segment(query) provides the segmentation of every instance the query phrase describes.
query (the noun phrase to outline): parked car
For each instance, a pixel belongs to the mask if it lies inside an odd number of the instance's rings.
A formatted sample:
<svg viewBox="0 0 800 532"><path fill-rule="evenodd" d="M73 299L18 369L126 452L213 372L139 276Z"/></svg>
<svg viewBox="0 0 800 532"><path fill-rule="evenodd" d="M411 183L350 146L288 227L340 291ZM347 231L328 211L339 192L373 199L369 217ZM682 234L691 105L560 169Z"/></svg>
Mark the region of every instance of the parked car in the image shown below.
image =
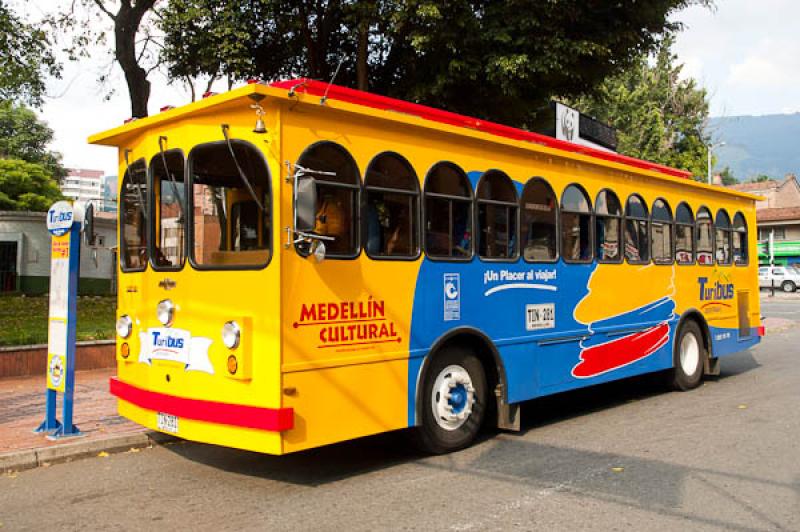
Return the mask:
<svg viewBox="0 0 800 532"><path fill-rule="evenodd" d="M781 266L775 266L771 267L759 267L759 287L772 287L774 282L774 286L786 292L793 292L800 287L800 270L793 268Z"/></svg>

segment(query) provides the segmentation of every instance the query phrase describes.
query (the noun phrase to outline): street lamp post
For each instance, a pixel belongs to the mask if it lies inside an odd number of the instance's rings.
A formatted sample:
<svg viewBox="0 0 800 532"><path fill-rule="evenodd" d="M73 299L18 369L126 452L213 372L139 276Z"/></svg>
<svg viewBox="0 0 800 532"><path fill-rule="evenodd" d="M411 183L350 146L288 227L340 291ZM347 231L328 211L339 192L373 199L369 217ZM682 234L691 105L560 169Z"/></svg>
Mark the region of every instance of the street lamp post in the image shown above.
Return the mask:
<svg viewBox="0 0 800 532"><path fill-rule="evenodd" d="M714 148L719 147L725 146L726 143L723 141L716 143L711 143L707 145L708 165L708 172L707 176L708 184L712 186L712 152Z"/></svg>

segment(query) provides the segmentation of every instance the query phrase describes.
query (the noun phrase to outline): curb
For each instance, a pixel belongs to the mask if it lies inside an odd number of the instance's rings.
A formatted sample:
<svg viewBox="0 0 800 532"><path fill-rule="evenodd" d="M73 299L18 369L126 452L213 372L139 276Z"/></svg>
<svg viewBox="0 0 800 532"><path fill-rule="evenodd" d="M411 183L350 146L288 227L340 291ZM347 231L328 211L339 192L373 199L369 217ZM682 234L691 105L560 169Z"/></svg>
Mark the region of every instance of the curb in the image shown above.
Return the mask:
<svg viewBox="0 0 800 532"><path fill-rule="evenodd" d="M67 462L77 459L95 455L101 452L113 453L126 451L132 448L146 447L175 440L175 437L156 432L141 432L130 434L121 434L97 440L79 441L35 449L28 449L0 454L0 474L31 469L45 465Z"/></svg>

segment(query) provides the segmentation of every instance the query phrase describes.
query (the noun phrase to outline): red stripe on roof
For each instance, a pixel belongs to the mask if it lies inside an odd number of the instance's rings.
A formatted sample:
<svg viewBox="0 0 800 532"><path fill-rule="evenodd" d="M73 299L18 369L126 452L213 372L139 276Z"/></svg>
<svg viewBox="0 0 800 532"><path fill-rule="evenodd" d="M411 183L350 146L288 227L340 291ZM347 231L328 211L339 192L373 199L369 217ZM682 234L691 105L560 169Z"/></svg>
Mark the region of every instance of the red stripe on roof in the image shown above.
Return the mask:
<svg viewBox="0 0 800 532"><path fill-rule="evenodd" d="M368 107L402 113L445 124L472 129L510 139L529 142L573 153L577 153L599 159L657 172L675 177L690 178L692 173L655 163L564 141L504 125L401 100L314 80L302 78L273 82L270 86L309 94Z"/></svg>

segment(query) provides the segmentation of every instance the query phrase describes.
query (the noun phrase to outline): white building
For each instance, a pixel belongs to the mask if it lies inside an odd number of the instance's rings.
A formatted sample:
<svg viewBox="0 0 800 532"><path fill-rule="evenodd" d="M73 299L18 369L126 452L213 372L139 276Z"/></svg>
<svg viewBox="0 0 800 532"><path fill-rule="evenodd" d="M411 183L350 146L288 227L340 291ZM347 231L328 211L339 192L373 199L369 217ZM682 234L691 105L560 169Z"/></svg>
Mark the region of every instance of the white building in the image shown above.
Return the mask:
<svg viewBox="0 0 800 532"><path fill-rule="evenodd" d="M103 211L105 206L104 191L104 172L100 170L76 169L68 169L67 175L63 180L61 186L61 190L64 196L69 199L93 203L96 212Z"/></svg>

